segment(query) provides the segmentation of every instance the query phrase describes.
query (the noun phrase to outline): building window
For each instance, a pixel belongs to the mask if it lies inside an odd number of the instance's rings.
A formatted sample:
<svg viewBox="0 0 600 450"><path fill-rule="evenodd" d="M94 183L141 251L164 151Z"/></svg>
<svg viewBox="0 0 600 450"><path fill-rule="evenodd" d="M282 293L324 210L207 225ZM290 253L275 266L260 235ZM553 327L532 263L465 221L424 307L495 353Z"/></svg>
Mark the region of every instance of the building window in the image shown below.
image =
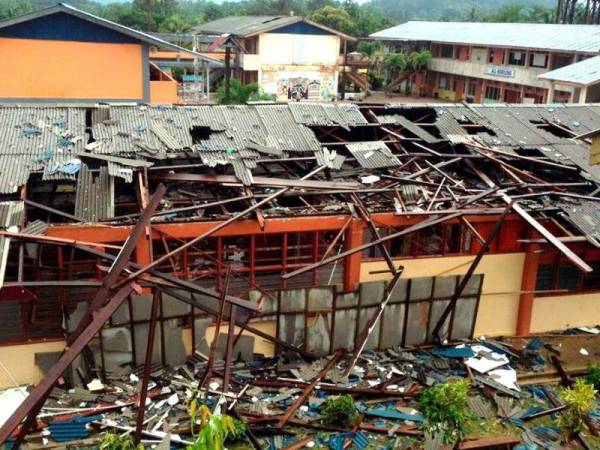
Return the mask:
<svg viewBox="0 0 600 450"><path fill-rule="evenodd" d="M469 81L467 85L467 91L469 96L471 96L476 97L477 93L477 82L475 81Z"/></svg>
<svg viewBox="0 0 600 450"><path fill-rule="evenodd" d="M439 76L438 83L438 87L441 89L447 89L448 87L448 78L445 76Z"/></svg>
<svg viewBox="0 0 600 450"><path fill-rule="evenodd" d="M481 63L485 63L486 53L486 49L482 48L474 48L472 52L471 58L473 62Z"/></svg>
<svg viewBox="0 0 600 450"><path fill-rule="evenodd" d="M548 55L544 53L532 53L531 55L530 53L530 58L529 65L532 67L542 68L546 68L547 66Z"/></svg>
<svg viewBox="0 0 600 450"><path fill-rule="evenodd" d="M600 291L600 263L596 262L590 264L594 270L589 273L585 273L579 270L576 266L565 260L556 254L549 262L539 265L537 275L536 291L550 291L545 294L563 295L578 292ZM539 293L544 295L544 292Z"/></svg>
<svg viewBox="0 0 600 450"><path fill-rule="evenodd" d="M443 58L454 58L454 47L451 45L440 45L440 57Z"/></svg>
<svg viewBox="0 0 600 450"><path fill-rule="evenodd" d="M500 97L500 88L493 86L486 86L485 97L486 99L499 101Z"/></svg>
<svg viewBox="0 0 600 450"><path fill-rule="evenodd" d="M509 53L508 64L512 65L523 66L525 65L525 52L518 50L511 50Z"/></svg>

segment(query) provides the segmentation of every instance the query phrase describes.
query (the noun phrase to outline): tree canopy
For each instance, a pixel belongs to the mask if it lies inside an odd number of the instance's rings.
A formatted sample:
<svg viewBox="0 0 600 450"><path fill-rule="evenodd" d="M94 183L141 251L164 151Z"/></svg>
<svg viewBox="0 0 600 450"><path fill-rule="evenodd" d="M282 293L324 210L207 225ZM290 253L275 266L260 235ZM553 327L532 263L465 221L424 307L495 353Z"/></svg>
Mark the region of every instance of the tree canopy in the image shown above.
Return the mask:
<svg viewBox="0 0 600 450"><path fill-rule="evenodd" d="M432 20L461 20L507 22L550 22L553 18L555 0L471 0L370 0L365 3L354 0L229 0L222 1L206 0L133 0L125 3L108 0L66 0L72 5L108 19L139 30L181 33L188 31L194 25L231 15L252 15L291 14L307 17L319 23L357 37L363 37L385 28L411 19ZM57 0L0 0L0 20L25 13L55 4Z"/></svg>

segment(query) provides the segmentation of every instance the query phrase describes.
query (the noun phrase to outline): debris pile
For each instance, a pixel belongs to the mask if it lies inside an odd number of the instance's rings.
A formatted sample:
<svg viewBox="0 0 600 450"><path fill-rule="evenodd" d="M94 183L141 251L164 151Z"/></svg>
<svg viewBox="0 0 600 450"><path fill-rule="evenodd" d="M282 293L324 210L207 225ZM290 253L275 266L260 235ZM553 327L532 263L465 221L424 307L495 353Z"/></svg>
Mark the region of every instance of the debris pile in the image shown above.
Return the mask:
<svg viewBox="0 0 600 450"><path fill-rule="evenodd" d="M532 338L524 348L518 349L503 341L483 340L456 345L410 349L396 348L381 352L365 351L346 376L351 361L342 350L331 357L308 362L303 359L255 356L245 362L238 353L230 362L197 352L182 365L174 368L158 365L150 366L146 398L140 435L143 444L160 447L193 445L200 427L199 408L208 408L212 413L233 417L241 430L230 448L348 448L445 448L443 432L430 432L418 398L431 386L465 380L470 384L467 401L470 419L468 432L459 448L487 448L502 445L525 449L560 448L565 436L556 419L564 412L556 386L529 384L521 387L516 379L530 369L530 361L541 357L532 352L542 344L541 338ZM27 448L59 448L62 442L71 445L89 445L102 439L109 432L134 435L140 419L138 404L144 370L142 366L126 375L109 376L106 383L94 380L86 386L68 389L54 388L38 416L37 431L29 434L26 441ZM600 416L599 408L589 418L590 432L587 438L580 433L578 437L586 449L598 444L596 421ZM224 388L228 371L230 384ZM327 406L341 399L337 407Z"/></svg>

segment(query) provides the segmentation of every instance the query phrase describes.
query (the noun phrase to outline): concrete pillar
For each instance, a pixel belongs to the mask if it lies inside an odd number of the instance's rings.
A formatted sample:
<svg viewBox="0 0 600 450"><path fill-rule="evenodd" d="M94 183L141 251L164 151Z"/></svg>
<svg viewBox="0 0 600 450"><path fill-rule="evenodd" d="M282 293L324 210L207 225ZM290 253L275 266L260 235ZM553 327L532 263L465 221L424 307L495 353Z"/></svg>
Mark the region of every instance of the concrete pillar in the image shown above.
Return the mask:
<svg viewBox="0 0 600 450"><path fill-rule="evenodd" d="M580 92L578 102L579 104L583 104L587 103L587 86L580 88Z"/></svg>
<svg viewBox="0 0 600 450"><path fill-rule="evenodd" d="M553 103L554 99L554 93L555 91L554 82L551 81L550 84L547 95L546 103L551 104L549 103Z"/></svg>
<svg viewBox="0 0 600 450"><path fill-rule="evenodd" d="M362 252L357 252L345 258L344 271L344 291L352 291L357 289L360 278L360 272L362 256ZM349 250L357 247L363 244L364 240L364 223L360 220L352 220L346 231L345 242L345 250Z"/></svg>
<svg viewBox="0 0 600 450"><path fill-rule="evenodd" d="M516 327L516 335L521 336L530 334L531 330L532 314L536 288L540 254L540 249L539 244L526 244L525 251L525 259L524 263L520 297L519 301L517 322Z"/></svg>

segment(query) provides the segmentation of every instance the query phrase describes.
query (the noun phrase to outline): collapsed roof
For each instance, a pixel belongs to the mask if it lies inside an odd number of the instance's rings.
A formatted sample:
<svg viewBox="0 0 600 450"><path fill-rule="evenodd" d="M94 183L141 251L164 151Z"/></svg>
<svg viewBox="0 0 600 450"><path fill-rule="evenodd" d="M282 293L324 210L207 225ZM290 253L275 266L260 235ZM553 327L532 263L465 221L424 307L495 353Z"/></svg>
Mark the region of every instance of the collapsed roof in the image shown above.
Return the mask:
<svg viewBox="0 0 600 450"><path fill-rule="evenodd" d="M589 165L589 143L574 138L597 128L600 117L600 106L590 105L378 105L292 103L237 106L156 107L148 106L106 106L0 107L0 200L19 202L19 188L29 183L25 200L31 209L20 223L4 222L5 227L25 227L39 219L50 224L96 222L131 223L140 213L132 183L145 172L151 189L161 181L168 185L167 197L152 220L157 221L188 221L223 220L245 210L249 202L269 197L277 187L288 190L260 207L262 217L293 217L303 215L347 214L350 194L359 194L369 211L424 217L459 210L497 214L509 199L518 202L525 214L558 221L574 234L582 234L591 244L599 246L597 196L600 186L600 168Z"/></svg>

